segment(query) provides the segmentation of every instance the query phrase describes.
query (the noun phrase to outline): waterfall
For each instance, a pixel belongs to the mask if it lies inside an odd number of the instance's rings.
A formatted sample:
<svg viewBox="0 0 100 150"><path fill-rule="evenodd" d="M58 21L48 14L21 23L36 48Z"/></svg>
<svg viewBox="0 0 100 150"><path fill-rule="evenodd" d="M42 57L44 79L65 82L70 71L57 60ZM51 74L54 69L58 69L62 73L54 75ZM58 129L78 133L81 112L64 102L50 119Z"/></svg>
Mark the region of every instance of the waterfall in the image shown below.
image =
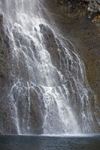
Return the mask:
<svg viewBox="0 0 100 150"><path fill-rule="evenodd" d="M90 88L87 81L85 73L85 68L83 63L74 49L74 46L69 42L58 32L57 33L54 26L48 21L47 21L43 15L44 6L42 5L42 1L36 0L1 0L0 5L0 11L3 15L3 23L5 32L9 38L9 42L11 51L11 60L12 64L11 68L10 77L12 80L12 84L7 97L9 101L11 120L13 127L16 131L15 133L20 134L34 134L32 133L41 134L68 134L89 133L96 132L96 123L97 121L94 113L93 107L95 107L96 100L95 96L93 92ZM92 107L91 101L94 101L94 106Z"/></svg>

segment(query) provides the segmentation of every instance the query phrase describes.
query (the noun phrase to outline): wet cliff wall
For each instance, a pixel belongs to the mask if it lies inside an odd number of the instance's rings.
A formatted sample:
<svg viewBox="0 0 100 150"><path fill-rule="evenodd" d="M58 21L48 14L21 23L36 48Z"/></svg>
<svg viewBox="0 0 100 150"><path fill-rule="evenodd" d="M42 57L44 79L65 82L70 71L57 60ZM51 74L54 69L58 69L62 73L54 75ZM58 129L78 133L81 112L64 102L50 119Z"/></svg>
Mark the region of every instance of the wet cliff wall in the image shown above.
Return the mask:
<svg viewBox="0 0 100 150"><path fill-rule="evenodd" d="M14 100L13 98L12 100L11 93L14 86L14 82L15 76L12 75L14 63L13 60L12 51L14 51L14 49L9 37L9 32L4 26L3 19L4 19L2 14L0 14L0 134L4 134L2 135L9 134L19 134L18 131L18 126L17 121L15 117L16 115L16 110L13 104L12 104ZM41 126L40 128L41 122L41 118L39 112L40 109L38 108L40 107L37 94L35 90L31 89L30 90L30 99L32 99L31 103L30 118L30 126L32 126L31 134L32 133L41 133ZM15 88L13 91L15 95L13 96L18 97L19 100L18 105L18 109L20 114L19 117L24 117L22 116L25 115L26 119L27 120L28 120L27 118L28 110L27 112L28 104L28 89L23 88L23 94L22 92L20 97L18 94L18 92ZM17 69L16 73L17 72L16 74L21 76L21 70L24 68L21 66ZM27 132L28 129L25 130L21 132ZM33 101L33 96L34 98L34 104ZM25 125L27 126L28 125L24 123L24 125ZM26 83L25 86L26 87L27 87ZM23 110L26 109L26 111ZM33 86L32 84L31 86ZM21 119L22 122L22 118ZM24 127L22 128L24 129ZM18 73L20 74L17 74ZM24 88L24 85L23 86ZM19 88L20 90L20 87Z"/></svg>
<svg viewBox="0 0 100 150"><path fill-rule="evenodd" d="M8 106L9 101L6 96L9 90L10 86L10 80L9 75L11 66L10 62L11 58L10 54L9 39L6 35L4 31L3 21L3 17L1 13L0 16L0 134L2 134L2 128L6 128L5 129L6 132L6 129L9 134L10 126L10 118L8 117L10 112L9 105Z"/></svg>
<svg viewBox="0 0 100 150"><path fill-rule="evenodd" d="M9 65L10 63L9 60L10 62L9 57L10 52L9 45L9 40L7 36L5 34L3 26L3 17L1 13L0 16L0 87L2 87L6 84L8 79L10 66Z"/></svg>
<svg viewBox="0 0 100 150"><path fill-rule="evenodd" d="M83 1L77 0L52 0L50 1L46 1L46 4L48 8L50 11L51 15L54 19L62 35L63 34L65 36L66 40L68 39L75 45L77 53L78 53L85 64L87 77L89 83L92 89L96 95L100 104L100 59L100 1L98 0L81 0Z"/></svg>
<svg viewBox="0 0 100 150"><path fill-rule="evenodd" d="M85 64L88 81L95 94L97 95L99 103L100 103L100 92L99 88L100 82L99 76L100 76L100 41L99 43L100 37L100 22L99 9L96 9L96 11L92 11L92 9L89 10L89 9L91 5L91 8L93 3L89 3L88 1L81 1L81 2L77 0L73 1L69 0L64 1L50 0L50 1L45 0L45 1L44 5L49 8L48 9L52 18L51 20L55 19L54 20L60 32L66 39L66 40L70 40L75 46L75 49ZM8 105L11 103L10 99L9 94L8 94L11 89L12 85L13 85L11 77L11 76L8 75L11 74L12 69L12 65L10 62L12 58L11 54L11 50L9 46L9 38L5 35L9 35L4 32L3 24L3 17L4 16L0 15L0 90L0 97L1 95L0 102L0 134L16 134L17 132L17 128L16 130L14 116L12 116L14 109L12 105ZM32 128L31 132L36 133L42 133L40 127L42 123L40 114L38 110L40 109L39 106L39 101L37 101L38 97L36 91L32 89L30 93L31 97L31 100L34 96L35 102L32 101L30 115L30 123L32 127ZM20 101L19 100L18 107L19 111L23 117L24 112L22 108L24 108L25 103L26 105L27 103L27 95L26 98L22 97L24 95L20 96L18 97ZM52 38L52 34L47 31L49 34L51 38L51 42L53 43ZM57 61L56 62L54 58L54 62L57 67L59 67ZM53 52L52 56L56 56L56 52ZM43 30L45 38L47 35ZM20 67L20 69L18 67L18 71L23 67ZM47 44L48 50L49 52L49 47ZM16 95L16 89L15 91L15 97ZM24 103L23 104L24 99L26 102ZM37 91L38 91L40 92L38 88ZM41 25L42 29L45 29L42 27ZM94 97L93 100L91 101L94 101ZM46 14L45 17L47 17ZM96 6L97 2L95 5ZM24 89L23 92L24 94ZM27 113L27 108L26 111Z"/></svg>

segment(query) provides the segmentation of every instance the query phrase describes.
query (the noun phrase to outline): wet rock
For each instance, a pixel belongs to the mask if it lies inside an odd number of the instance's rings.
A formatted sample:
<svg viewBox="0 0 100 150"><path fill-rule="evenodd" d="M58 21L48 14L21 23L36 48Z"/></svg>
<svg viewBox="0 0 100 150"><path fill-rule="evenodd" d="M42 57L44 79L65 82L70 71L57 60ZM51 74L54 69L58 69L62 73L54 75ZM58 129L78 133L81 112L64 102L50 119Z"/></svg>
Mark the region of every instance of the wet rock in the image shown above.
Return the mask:
<svg viewBox="0 0 100 150"><path fill-rule="evenodd" d="M52 29L49 28L49 27L42 24L40 24L40 30L43 35L44 39L45 40L43 40L46 47L46 48L50 54L53 65L55 65L59 70L60 66L60 56L58 50L57 51L58 47L57 42L53 32Z"/></svg>
<svg viewBox="0 0 100 150"><path fill-rule="evenodd" d="M98 0L73 0L75 1L69 0L55 0L55 3L59 4L57 5L61 5L65 6L65 8L67 12L74 11L78 9L80 8L78 7L83 8L81 7L86 7L88 14L90 11L90 14L100 12L100 1ZM91 17L91 15L88 16Z"/></svg>
<svg viewBox="0 0 100 150"><path fill-rule="evenodd" d="M0 14L0 134L15 134L17 133L15 128L14 127L14 123L11 116L11 108L9 104L10 102L8 96L10 89L11 84L11 80L9 75L10 75L11 68L11 64L10 60L11 60L10 50L9 43L9 39L7 35L6 36L5 31L3 25L3 16L4 15Z"/></svg>
<svg viewBox="0 0 100 150"><path fill-rule="evenodd" d="M43 124L42 116L44 113L44 107L41 102L42 96L41 90L37 87L31 86L31 89L28 89L27 83L24 82L29 80L29 75L23 71L27 70L27 67L22 59L23 54L20 53L19 61L19 65L14 69L16 76L22 79L21 82L22 85L12 85L16 87L11 91L11 87L12 83L10 78L11 66L10 60L11 60L9 44L9 39L6 35L3 28L3 17L0 13L0 98L1 96L0 103L0 134L14 134L18 133L18 129L15 116L16 116L15 111L14 105L12 105L11 101L12 99L14 104L18 107L17 113L19 120L20 128L23 133L30 133L28 132L39 134L43 132L42 126ZM91 12L95 13L99 12L99 1L92 1L86 0L88 1L82 0L83 1L77 0L74 1L70 0L55 0L55 5L53 0L46 0L46 4L49 3L48 9L50 10L51 14L55 21L59 29L61 34L65 37L67 42L70 49L73 48L70 43L67 39L69 39L75 45L77 53L78 53L85 64L86 68L87 77L90 85L98 98L98 102L100 103L100 78L99 80L100 74L100 49L99 51L100 45L100 31L99 14L95 16L90 13ZM54 32L47 26L40 24L40 31L42 32L46 48L50 54L52 62L57 68L59 70L65 75L66 68L65 64L64 51L62 46L59 42L54 36ZM20 36L20 41L23 46L22 50L25 51L24 44L28 41L28 37L23 38L21 34L16 34L17 30L14 30L13 33L16 38ZM94 105L94 99L95 98L91 97L91 105L95 106ZM16 39L16 45L20 48L20 43ZM35 51L34 43L30 43L33 44L33 51ZM75 110L77 109L77 106L73 106ZM70 59L69 61L69 67L71 66ZM62 65L65 67L61 68L61 66ZM39 81L34 81L37 83ZM59 51L56 49L60 49ZM77 105L79 105L78 103L77 101ZM24 81L23 84L22 80ZM98 24L97 22L98 19ZM14 61L13 64L14 66Z"/></svg>
<svg viewBox="0 0 100 150"><path fill-rule="evenodd" d="M0 15L0 24L2 24L3 19L3 15L1 13Z"/></svg>
<svg viewBox="0 0 100 150"><path fill-rule="evenodd" d="M9 46L9 40L7 36L5 35L4 30L2 23L3 23L3 17L1 13L0 16L0 86L4 86L4 84L5 84L7 79L8 79L10 67L9 56L10 51Z"/></svg>
<svg viewBox="0 0 100 150"><path fill-rule="evenodd" d="M88 2L88 11L90 11L94 13L95 12L100 12L100 1L98 0L86 0L84 1Z"/></svg>
<svg viewBox="0 0 100 150"><path fill-rule="evenodd" d="M87 0L81 0L83 1L77 0L73 1L69 0L63 0L63 2L62 4L60 0L55 0L55 4L53 0L46 2L48 8L51 15L55 21L56 24L61 34L66 38L66 42L68 42L67 39L71 41L74 45L76 47L74 47L77 52L83 61L85 65L87 78L90 85L90 86L94 92L98 100L97 108L98 107L99 109L100 105L100 79L99 81L100 75L100 62L99 64L100 56L100 15L99 13L100 1ZM95 100L93 99L95 98L91 97L91 105L94 107L92 102ZM69 48L72 49L73 49L70 44L69 42Z"/></svg>

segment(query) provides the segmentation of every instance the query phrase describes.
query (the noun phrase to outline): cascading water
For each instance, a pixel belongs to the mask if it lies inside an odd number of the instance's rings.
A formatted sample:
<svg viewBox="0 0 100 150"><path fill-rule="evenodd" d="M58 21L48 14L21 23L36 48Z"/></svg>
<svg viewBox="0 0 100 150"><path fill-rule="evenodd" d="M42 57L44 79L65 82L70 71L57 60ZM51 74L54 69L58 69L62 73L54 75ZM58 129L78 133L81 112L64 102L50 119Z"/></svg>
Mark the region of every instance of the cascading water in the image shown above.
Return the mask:
<svg viewBox="0 0 100 150"><path fill-rule="evenodd" d="M12 56L11 63L12 61L12 67L10 75L12 79L12 86L10 90L8 95L11 118L13 124L13 128L17 131L14 133L23 134L33 133L54 134L66 134L89 133L96 132L95 123L96 119L91 103L92 98L95 102L95 97L88 84L86 78L85 71L83 63L73 49L70 49L68 42L66 42L62 36L53 29L52 25L45 20L42 14L42 2L34 0L2 0L0 3L0 10L3 15L5 31L9 38L9 42Z"/></svg>

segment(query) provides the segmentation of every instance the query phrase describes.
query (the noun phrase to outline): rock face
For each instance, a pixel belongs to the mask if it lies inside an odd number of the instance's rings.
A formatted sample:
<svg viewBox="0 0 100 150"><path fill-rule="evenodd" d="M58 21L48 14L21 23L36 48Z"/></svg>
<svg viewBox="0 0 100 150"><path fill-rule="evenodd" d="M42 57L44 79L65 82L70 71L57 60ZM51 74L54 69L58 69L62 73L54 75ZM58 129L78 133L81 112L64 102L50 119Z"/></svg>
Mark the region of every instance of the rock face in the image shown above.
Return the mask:
<svg viewBox="0 0 100 150"><path fill-rule="evenodd" d="M73 4L76 5L76 3L81 6L82 6L83 2L85 4L87 4L87 10L94 13L95 12L100 12L100 0L73 0L75 1L71 0L55 0L55 2L61 5L66 5L66 3L68 7L72 7L70 6L72 5L68 6L68 2L69 4Z"/></svg>
<svg viewBox="0 0 100 150"><path fill-rule="evenodd" d="M29 80L29 76L24 71L25 64L22 58L21 53L19 57L20 59L18 67L14 66L16 76L19 76L22 82L14 84L14 79L15 78L11 79L12 65L10 60L12 60L11 51L9 44L9 39L6 35L4 31L3 24L3 17L4 16L0 15L0 98L0 134L17 134L19 129L24 133L24 129L28 134L29 132L38 134L42 133L42 126L43 122L41 114L40 109L44 112L41 100L43 97L42 89L37 86L33 87ZM69 40L75 45L75 49L85 64L88 81L91 87L96 95L98 99L100 105L100 78L99 80L100 74L100 34L100 16L98 12L100 11L99 0L94 1L92 0L73 0L75 1L69 0L44 0L44 4L48 7L51 17L53 17L56 23L61 34L65 37L67 42ZM46 48L51 55L52 62L59 71L60 66L59 57L60 57L57 53L57 40L56 42L52 31L47 27L40 24L40 29L44 39ZM17 38L16 28L13 32L15 39ZM94 97L91 96L91 105L94 104ZM17 111L14 106L11 102L12 97L13 103L17 105ZM24 52L25 50L24 46L25 44L21 37L23 48ZM20 120L16 120L15 116L19 115ZM63 68L61 71L64 76L65 70ZM19 45L18 41L19 40L15 40L17 46ZM23 124L23 118L30 123L24 122ZM33 50L35 51L34 43L30 43L33 44ZM64 58L63 51L60 55ZM62 59L61 63L64 64L64 59ZM28 118L27 111L29 114L30 118ZM30 126L31 130L26 127ZM18 121L19 125L16 124ZM38 79L35 81L38 82ZM20 126L20 129L17 128ZM47 17L46 15L45 13L45 17ZM25 36L25 38L29 38ZM11 98L10 93L12 96ZM14 112L17 114L12 113ZM71 47L70 43L69 44ZM31 52L30 55L31 57Z"/></svg>
<svg viewBox="0 0 100 150"><path fill-rule="evenodd" d="M100 12L100 0L86 0L84 1L88 2L88 11L95 12Z"/></svg>
<svg viewBox="0 0 100 150"><path fill-rule="evenodd" d="M11 125L10 119L11 121L10 115L11 117L10 113L10 109L8 104L9 102L6 95L10 92L8 92L10 87L9 80L10 66L11 68L10 61L10 55L9 40L7 36L5 34L3 26L3 17L1 13L0 15L0 133L2 134L3 131L7 133L11 130L11 127L10 123ZM13 131L12 132L13 134Z"/></svg>
<svg viewBox="0 0 100 150"><path fill-rule="evenodd" d="M100 16L98 12L99 12L100 2L99 0L81 0L83 1L77 0L73 1L69 0L52 0L50 1L46 1L46 4L51 14L51 15L54 19L62 35L63 34L65 37L67 41L67 39L69 40L75 45L77 53L78 53L85 64L87 77L89 83L92 89L96 95L98 99L99 105L100 103L100 78L99 80L100 74L100 29Z"/></svg>
<svg viewBox="0 0 100 150"><path fill-rule="evenodd" d="M17 85L14 87L14 77L11 76L12 68L12 62L11 48L9 44L9 39L4 30L3 23L3 16L4 15L0 14L0 134L18 134L18 127L16 117L15 119L16 111L14 106L12 103L11 91L12 92L15 99L19 99L18 105L18 109L20 116L21 120L19 121L20 127L24 127L20 124L22 124L22 119L25 115L26 120L28 120L27 116L28 102L28 89L26 83L22 83L24 84L18 86L19 90L19 91L18 92L17 86ZM39 110L39 104L38 97L36 92L37 91L30 87L30 98L35 100L33 101L35 102L31 101L30 108L30 127L31 125L33 130L31 132L37 133L41 133L41 127L40 129L41 123L41 116ZM23 89L21 92L21 96L20 93L18 96L18 93L20 91L20 86L23 86ZM28 125L26 123L24 129L28 130L26 126ZM17 73L21 68L22 70L22 65L20 69L19 67L17 70ZM20 70L20 77L22 72ZM12 89L11 89L13 85L14 88ZM16 72L16 76L18 75ZM25 85L26 88L24 88ZM23 129L22 132L24 132ZM30 86L32 87L32 85Z"/></svg>
<svg viewBox="0 0 100 150"><path fill-rule="evenodd" d="M4 30L2 25L3 17L1 13L0 16L0 85L3 86L4 86L4 83L5 85L7 78L8 80L9 68L9 52L10 54L9 47L9 40L7 36L5 35Z"/></svg>

